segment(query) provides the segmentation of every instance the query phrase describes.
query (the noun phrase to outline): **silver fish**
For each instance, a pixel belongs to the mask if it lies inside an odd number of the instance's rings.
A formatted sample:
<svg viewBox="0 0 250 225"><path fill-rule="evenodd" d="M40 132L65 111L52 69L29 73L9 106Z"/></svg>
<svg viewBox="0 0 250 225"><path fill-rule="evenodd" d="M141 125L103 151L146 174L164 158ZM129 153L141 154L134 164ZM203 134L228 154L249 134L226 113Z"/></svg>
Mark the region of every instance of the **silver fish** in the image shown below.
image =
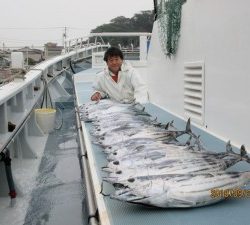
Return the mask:
<svg viewBox="0 0 250 225"><path fill-rule="evenodd" d="M153 206L165 208L177 208L198 207L215 203L224 199L226 195L220 194L222 195L213 196L213 191L218 190L224 192L227 190L236 190L241 188L250 181L250 172L222 172L218 173L196 174L167 175L160 178L152 179L138 179L131 181L130 187L121 189L112 194L110 198L133 203Z"/></svg>

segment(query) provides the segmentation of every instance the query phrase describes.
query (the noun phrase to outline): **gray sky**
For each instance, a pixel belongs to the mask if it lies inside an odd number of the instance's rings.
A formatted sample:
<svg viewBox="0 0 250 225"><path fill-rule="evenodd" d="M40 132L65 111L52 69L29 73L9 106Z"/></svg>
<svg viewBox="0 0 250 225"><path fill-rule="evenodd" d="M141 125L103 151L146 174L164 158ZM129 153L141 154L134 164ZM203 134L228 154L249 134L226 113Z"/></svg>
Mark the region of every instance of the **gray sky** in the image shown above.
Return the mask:
<svg viewBox="0 0 250 225"><path fill-rule="evenodd" d="M105 23L109 23L110 20L118 16L132 17L136 13L138 13L143 10L153 10L153 0L72 0L7 0L9 1L0 0L1 6L0 21L0 47L2 47L3 43L7 46L23 46L27 45L40 46L49 41L61 44L62 42L63 27L68 27L67 32L69 38L75 38L89 35L90 30Z"/></svg>

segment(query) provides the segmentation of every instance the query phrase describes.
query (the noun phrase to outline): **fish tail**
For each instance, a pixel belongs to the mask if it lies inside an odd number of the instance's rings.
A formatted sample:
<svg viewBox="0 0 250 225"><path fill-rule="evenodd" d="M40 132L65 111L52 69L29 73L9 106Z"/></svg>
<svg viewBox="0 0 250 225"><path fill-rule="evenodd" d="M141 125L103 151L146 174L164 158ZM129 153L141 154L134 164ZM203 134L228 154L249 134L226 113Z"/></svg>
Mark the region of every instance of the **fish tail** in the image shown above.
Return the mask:
<svg viewBox="0 0 250 225"><path fill-rule="evenodd" d="M191 124L191 119L189 118L187 122L185 132L187 133L191 133L192 135Z"/></svg>
<svg viewBox="0 0 250 225"><path fill-rule="evenodd" d="M174 124L174 120L172 120L169 125L173 128L176 129L176 127L174 127L173 122Z"/></svg>
<svg viewBox="0 0 250 225"><path fill-rule="evenodd" d="M189 134L193 136L194 137L196 137L196 135L192 133L190 121L190 117L187 122L186 127L184 131L176 131L174 135L176 136L174 137L178 137L184 134Z"/></svg>
<svg viewBox="0 0 250 225"><path fill-rule="evenodd" d="M206 148L202 142L200 138L200 135L195 137L195 141L194 145L197 146L197 150L199 151L203 151L207 149Z"/></svg>
<svg viewBox="0 0 250 225"><path fill-rule="evenodd" d="M249 163L250 163L250 157L249 157L244 145L241 146L240 150L240 154L234 152L231 145L230 141L228 141L226 147L226 152L231 154L238 155L240 157L240 161L245 161Z"/></svg>
<svg viewBox="0 0 250 225"><path fill-rule="evenodd" d="M228 153L230 153L237 154L233 152L232 147L230 141L231 140L229 140L226 145L226 152Z"/></svg>
<svg viewBox="0 0 250 225"><path fill-rule="evenodd" d="M187 121L186 126L185 133L189 134L195 139L199 138L199 136L198 136L192 132L191 125L191 121L190 117Z"/></svg>
<svg viewBox="0 0 250 225"><path fill-rule="evenodd" d="M173 120L169 122L165 125L165 129L168 130L172 130L177 131L177 128L173 125L174 121L175 120Z"/></svg>
<svg viewBox="0 0 250 225"><path fill-rule="evenodd" d="M165 126L165 128L163 129L169 130L169 121Z"/></svg>
<svg viewBox="0 0 250 225"><path fill-rule="evenodd" d="M249 157L244 145L242 145L240 149L240 153L241 159L242 161L246 161L246 162L250 163L250 157Z"/></svg>

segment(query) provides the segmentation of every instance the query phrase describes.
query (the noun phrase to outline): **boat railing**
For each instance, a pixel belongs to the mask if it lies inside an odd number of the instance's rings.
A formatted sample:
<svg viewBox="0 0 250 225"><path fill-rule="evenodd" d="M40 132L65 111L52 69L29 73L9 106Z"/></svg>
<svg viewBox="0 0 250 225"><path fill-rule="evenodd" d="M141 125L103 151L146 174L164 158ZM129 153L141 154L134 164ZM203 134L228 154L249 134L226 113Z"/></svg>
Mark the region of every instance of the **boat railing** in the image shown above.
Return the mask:
<svg viewBox="0 0 250 225"><path fill-rule="evenodd" d="M64 54L52 58L42 62L27 70L22 74L18 76L12 76L10 80L6 80L0 88L0 160L9 154L11 158L18 160L25 159L36 159L37 155L35 147L30 142L34 137L36 138L46 136L42 129L38 126L36 118L35 109L43 107L54 107L56 99L60 96L68 98L69 94L60 83L71 78L70 68L72 68L72 63L81 57L86 59L97 46L91 45L91 46ZM3 196L8 187L9 183L3 181L2 178L5 177L1 164L0 171L0 175L2 182L0 182L0 196ZM11 198L15 197L14 193ZM14 180L10 179L11 183Z"/></svg>
<svg viewBox="0 0 250 225"><path fill-rule="evenodd" d="M91 58L93 53L93 52L97 52L104 51L109 46L100 42L92 43L87 43L83 44L81 39L74 39L69 41L62 53L62 57L64 58L61 63L64 64L68 64L67 60L70 61L80 61L86 58ZM13 69L9 67L0 69L0 87L4 86L10 82L14 81L15 78L20 78L25 79L25 77L29 71L33 68L36 68L40 66L38 65L43 65L44 61L43 61L33 66L29 66L25 65L25 68L24 68L17 70ZM69 59L67 59L67 54L69 54L73 56ZM51 71L53 66L49 66L48 70ZM59 57L55 57L56 60Z"/></svg>
<svg viewBox="0 0 250 225"><path fill-rule="evenodd" d="M27 70L25 74L11 77L11 80L0 87L0 152L10 145L12 140L14 139L14 134L23 127L21 126L29 114L35 107L41 107L37 103L43 94L45 85L44 82L46 82L48 87L56 83L55 77L67 73L70 68L72 63L91 57L93 52L98 51L105 47L99 43L96 45L92 44L86 45L80 49L74 50L52 58L42 62ZM15 126L14 130L10 132L9 123L16 125ZM63 90L58 92L64 93Z"/></svg>
<svg viewBox="0 0 250 225"><path fill-rule="evenodd" d="M121 45L123 44L118 44L118 47L124 52L125 59L130 60L138 60L143 61L147 59L147 55L151 33L133 32L106 32L102 33L92 33L88 36L72 39L65 41L64 45L64 49L61 55L70 54L68 53L73 52L75 60L80 60L86 58L91 58L93 52L102 52L106 50L111 44L109 42L105 42L103 38L106 37L110 37L114 38L119 37L139 37L139 45L135 47L133 42L126 46ZM26 71L18 71L18 73L14 73L8 67L7 71L1 71L7 74L8 73L12 73L7 76L0 77L0 87L12 81L16 78L20 77ZM26 70L27 71L31 68L27 67ZM38 63L35 67L39 65Z"/></svg>
<svg viewBox="0 0 250 225"><path fill-rule="evenodd" d="M105 44L105 43L98 42L94 43L84 43L84 40L81 38L77 38L75 39L70 40L66 42L65 41L64 49L64 53L68 53L72 51L76 51L81 49L85 49L89 47L93 47L97 48L98 51L98 48L102 49Z"/></svg>
<svg viewBox="0 0 250 225"><path fill-rule="evenodd" d="M94 46L96 47L92 50L97 52L102 51L103 51L112 44L109 43L111 42L105 42L103 38L110 38L133 37L137 37L139 38L138 42L138 46L134 46L132 42L126 46L122 46L124 45L118 43L118 47L124 52L125 58L130 59L137 59L142 61L147 59L147 55L151 36L151 33L143 32L105 32L101 33L91 33L89 36L80 38L72 39L65 41L64 45L65 47L65 53L72 51L76 51L76 52L80 49L87 48L90 46Z"/></svg>

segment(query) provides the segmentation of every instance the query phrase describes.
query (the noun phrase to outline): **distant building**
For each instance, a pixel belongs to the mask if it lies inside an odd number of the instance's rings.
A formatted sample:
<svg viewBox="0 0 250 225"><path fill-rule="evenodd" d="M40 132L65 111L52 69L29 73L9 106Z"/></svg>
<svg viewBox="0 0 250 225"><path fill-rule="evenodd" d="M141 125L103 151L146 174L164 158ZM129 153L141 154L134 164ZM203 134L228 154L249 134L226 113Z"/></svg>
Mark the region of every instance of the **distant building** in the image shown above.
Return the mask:
<svg viewBox="0 0 250 225"><path fill-rule="evenodd" d="M10 64L10 57L11 51L8 49L0 49L0 68L8 67Z"/></svg>
<svg viewBox="0 0 250 225"><path fill-rule="evenodd" d="M26 63L28 58L29 65L33 65L38 63L44 60L44 52L42 50L38 49L34 49L27 47L25 47L20 49L14 50L12 51L17 52L22 52L24 55L25 60L26 58Z"/></svg>
<svg viewBox="0 0 250 225"><path fill-rule="evenodd" d="M3 68L11 66L10 65L10 59L0 55L0 68Z"/></svg>
<svg viewBox="0 0 250 225"><path fill-rule="evenodd" d="M0 67L0 85L5 82L11 79L11 74L12 76L11 71L10 69L1 69Z"/></svg>
<svg viewBox="0 0 250 225"><path fill-rule="evenodd" d="M11 54L11 50L9 49L3 49L5 50L1 49L0 50L0 56L2 56L8 58L9 58L10 54Z"/></svg>
<svg viewBox="0 0 250 225"><path fill-rule="evenodd" d="M63 51L63 46L58 46L56 45L58 44L54 43L48 42L50 43L46 43L45 46L45 59L46 59L59 55L61 55L62 49Z"/></svg>

